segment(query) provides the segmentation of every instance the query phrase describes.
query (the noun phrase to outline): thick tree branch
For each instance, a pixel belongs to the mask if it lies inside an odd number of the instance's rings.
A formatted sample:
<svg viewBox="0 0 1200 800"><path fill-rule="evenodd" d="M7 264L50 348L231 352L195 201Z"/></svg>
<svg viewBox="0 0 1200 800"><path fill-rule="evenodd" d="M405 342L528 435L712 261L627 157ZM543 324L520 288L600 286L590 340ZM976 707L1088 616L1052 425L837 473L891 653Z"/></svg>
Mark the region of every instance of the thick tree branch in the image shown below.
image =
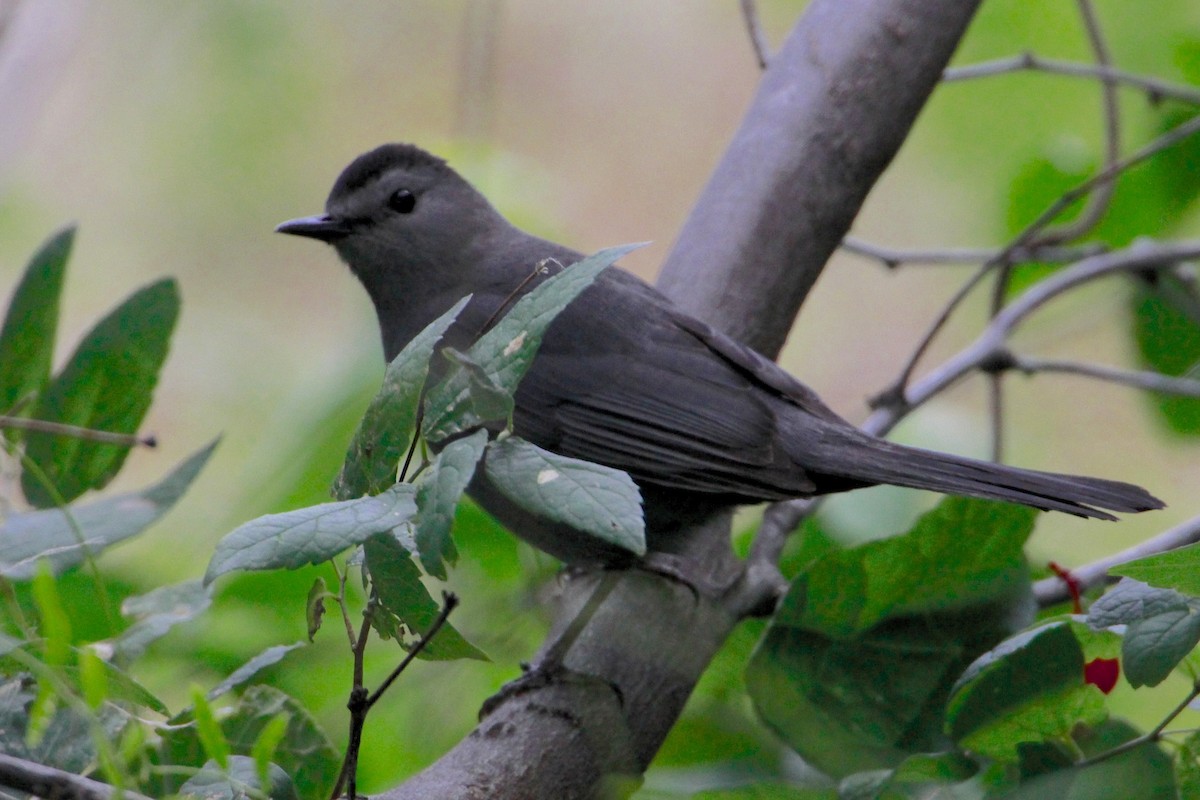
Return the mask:
<svg viewBox="0 0 1200 800"><path fill-rule="evenodd" d="M685 224L660 274L659 287L690 311L768 356L777 354L805 297L857 214L867 194L900 147L979 4L974 0L814 0L769 65L751 108Z"/></svg>
<svg viewBox="0 0 1200 800"><path fill-rule="evenodd" d="M50 800L109 800L119 795L113 786L52 767L0 753L0 786L13 789ZM151 800L145 796L125 789L119 796L129 800Z"/></svg>

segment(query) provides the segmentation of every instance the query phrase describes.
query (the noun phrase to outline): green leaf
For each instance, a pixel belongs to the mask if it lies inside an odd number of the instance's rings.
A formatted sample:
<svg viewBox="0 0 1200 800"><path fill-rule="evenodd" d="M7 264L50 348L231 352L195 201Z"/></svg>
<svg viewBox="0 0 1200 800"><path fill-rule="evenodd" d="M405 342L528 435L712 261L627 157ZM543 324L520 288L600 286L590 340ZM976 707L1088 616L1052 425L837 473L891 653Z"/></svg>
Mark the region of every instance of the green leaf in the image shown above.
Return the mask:
<svg viewBox="0 0 1200 800"><path fill-rule="evenodd" d="M270 719L254 742L251 752L251 757L254 761L259 786L273 783L272 774L273 760L280 744L284 741L290 717L284 712Z"/></svg>
<svg viewBox="0 0 1200 800"><path fill-rule="evenodd" d="M268 771L270 784L264 792L261 786L258 767L254 759L248 756L232 756L225 767L214 761L207 762L180 787L179 794L185 797L202 798L206 800L244 800L251 797L264 796L272 800L298 800L299 796L292 780L282 768L274 764L269 765Z"/></svg>
<svg viewBox="0 0 1200 800"><path fill-rule="evenodd" d="M1122 641L1122 663L1126 678L1133 687L1154 686L1163 681L1200 640L1200 598L1186 596L1170 589L1155 588L1130 578L1123 578L1117 585L1095 602L1089 610L1088 623L1095 628L1105 628L1123 624L1127 626Z"/></svg>
<svg viewBox="0 0 1200 800"><path fill-rule="evenodd" d="M43 661L50 666L63 666L68 663L72 637L70 620L63 606L52 575L44 561L37 570L33 580L32 593L40 624L40 631L43 642Z"/></svg>
<svg viewBox="0 0 1200 800"><path fill-rule="evenodd" d="M139 683L129 674L110 662L101 661L109 698L123 701L143 707L165 716L169 715L169 710L164 702ZM77 666L64 667L64 673L81 682L82 677Z"/></svg>
<svg viewBox="0 0 1200 800"><path fill-rule="evenodd" d="M218 543L204 579L206 584L223 574L236 570L292 569L308 564L320 563L355 545L361 544L374 535L388 531L410 520L416 512L415 487L408 484L397 484L381 494L307 507L288 512L263 516L244 524L226 536Z"/></svg>
<svg viewBox="0 0 1200 800"><path fill-rule="evenodd" d="M1050 623L1013 637L980 658L966 670L954 688L946 709L946 732L964 748L1000 760L1016 761L1021 743L1068 738L1075 726L1081 723L1095 724L1106 716L1102 694L1083 680L1083 652L1070 627L1061 623Z"/></svg>
<svg viewBox="0 0 1200 800"><path fill-rule="evenodd" d="M1152 285L1143 282L1138 284L1131 297L1133 316L1133 332L1142 366L1169 376L1194 376L1200 363L1200 301L1194 287L1183 283L1175 276L1160 271ZM1146 392L1147 397L1159 412L1157 416L1175 433L1191 436L1200 435L1200 399L1172 394Z"/></svg>
<svg viewBox="0 0 1200 800"><path fill-rule="evenodd" d="M51 237L32 258L13 294L0 335L0 414L6 414L27 396L41 391L49 376L56 336L62 285L75 234L75 226L69 226Z"/></svg>
<svg viewBox="0 0 1200 800"><path fill-rule="evenodd" d="M513 413L515 402L511 392L499 386L488 372L469 355L446 347L442 352L443 357L453 365L447 385L457 391L453 402L448 406L427 406L438 416L426 425L427 437L434 442L439 442L490 423L499 422L508 428Z"/></svg>
<svg viewBox="0 0 1200 800"><path fill-rule="evenodd" d="M211 603L211 595L199 581L190 581L184 583L161 587L143 595L127 597L122 603L121 610L124 616L133 620L132 624L110 642L115 658L127 663L140 657L149 645L163 636L174 626L194 619L206 610Z"/></svg>
<svg viewBox="0 0 1200 800"><path fill-rule="evenodd" d="M598 277L600 273L626 254L642 246L638 244L609 248L587 257L545 280L521 298L505 316L470 348L465 363L478 365L488 380L486 385L481 383L480 376L468 368L452 369L445 378L431 389L427 398L423 432L427 439L435 443L478 425L482 416L473 405L472 384L478 390L490 384L512 396L536 355L546 329L557 315ZM484 397L494 399L485 391Z"/></svg>
<svg viewBox="0 0 1200 800"><path fill-rule="evenodd" d="M231 750L231 763L236 763L237 757L252 754L256 743L277 717L287 717L287 729L281 746L275 750L274 762L293 778L306 800L324 800L328 797L341 765L340 755L309 713L299 702L278 690L264 685L256 685L248 688L231 710L220 722L223 735ZM200 767L207 758L200 743L196 723L183 725L173 724L160 727L157 732L162 741L161 763ZM169 783L154 795L163 796L179 789Z"/></svg>
<svg viewBox="0 0 1200 800"><path fill-rule="evenodd" d="M1175 762L1175 770L1178 780L1178 788L1179 800L1200 800L1200 731L1194 731L1185 738L1176 753Z"/></svg>
<svg viewBox="0 0 1200 800"><path fill-rule="evenodd" d="M948 497L904 535L843 550L822 548L793 582L747 669L746 682L758 714L807 761L834 776L898 765L911 753L934 750L943 745L942 711L955 679L972 660L1031 619L1033 610L1022 548L1032 529L1033 513L1014 505Z"/></svg>
<svg viewBox="0 0 1200 800"><path fill-rule="evenodd" d="M619 470L555 454L517 437L511 436L488 445L484 465L488 479L500 493L523 509L539 517L566 525L638 555L646 553L645 530L640 491L628 475Z"/></svg>
<svg viewBox="0 0 1200 800"><path fill-rule="evenodd" d="M1002 793L1006 800L1120 800L1177 800L1174 776L1170 759L1155 744L1146 744L1085 767L1065 766L1060 769L1051 769L1022 782L1015 791ZM1075 732L1073 751L1082 753L1085 758L1093 758L1111 750L1137 737L1138 731L1122 720L1111 719L1094 726L1082 726Z"/></svg>
<svg viewBox="0 0 1200 800"><path fill-rule="evenodd" d="M413 639L400 644L410 647L417 637L428 631L440 612L440 607L420 580L420 574L410 555L391 535L384 534L373 537L365 543L364 552L374 594L380 606L379 611L396 618L408 631ZM447 660L465 658L488 660L486 655L468 642L450 624L446 624L420 653L420 657L435 660ZM376 628L384 636L394 635L392 628L386 625L386 620L372 620Z"/></svg>
<svg viewBox="0 0 1200 800"><path fill-rule="evenodd" d="M215 441L182 462L162 481L139 492L120 495L65 509L50 509L9 516L0 527L0 575L16 581L30 578L39 559L47 561L56 574L80 563L111 545L140 533L167 512L186 490L206 462L216 445Z"/></svg>
<svg viewBox="0 0 1200 800"><path fill-rule="evenodd" d="M420 561L426 572L444 581L447 576L444 562L454 563L458 556L450 534L458 502L474 474L488 440L487 431L481 430L469 436L450 443L438 455L430 469L425 472L417 486L416 502L418 510L415 526L415 540Z"/></svg>
<svg viewBox="0 0 1200 800"><path fill-rule="evenodd" d="M470 299L469 295L461 300L412 339L387 367L382 387L368 407L349 446L345 462L334 486L334 497L340 500L352 499L367 494L377 494L395 483L400 462L410 447L422 392L425 384L434 347Z"/></svg>
<svg viewBox="0 0 1200 800"><path fill-rule="evenodd" d="M64 368L47 386L33 415L37 419L109 432L135 434L151 402L151 398L178 314L180 301L175 280L165 279L139 290L95 326L81 343ZM37 464L56 490L51 492L30 470L22 474L22 488L28 500L37 507L57 505L56 491L68 503L89 489L101 488L119 471L130 447L38 432L26 433L26 456Z"/></svg>
<svg viewBox="0 0 1200 800"><path fill-rule="evenodd" d="M1149 556L1124 563L1110 568L1111 573L1132 578L1157 587L1175 590L1187 595L1200 596L1200 543L1195 543L1185 547Z"/></svg>
<svg viewBox="0 0 1200 800"><path fill-rule="evenodd" d="M196 723L199 739L206 755L220 766L222 770L227 769L230 755L230 747L210 705L205 695L199 687L193 687L191 692L192 708L193 716Z"/></svg>
<svg viewBox="0 0 1200 800"><path fill-rule="evenodd" d="M245 663L206 693L206 698L210 701L214 701L226 693L249 682L262 670L279 662L290 652L304 646L305 642L297 642L289 645L278 645L269 647Z"/></svg>

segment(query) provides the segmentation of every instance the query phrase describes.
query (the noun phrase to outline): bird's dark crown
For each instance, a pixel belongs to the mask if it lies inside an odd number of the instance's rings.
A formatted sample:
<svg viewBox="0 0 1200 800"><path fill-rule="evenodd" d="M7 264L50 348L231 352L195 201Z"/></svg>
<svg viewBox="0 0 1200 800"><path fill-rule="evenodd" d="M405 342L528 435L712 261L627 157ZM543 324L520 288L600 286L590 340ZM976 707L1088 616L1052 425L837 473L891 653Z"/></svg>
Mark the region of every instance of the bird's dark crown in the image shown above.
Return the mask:
<svg viewBox="0 0 1200 800"><path fill-rule="evenodd" d="M455 175L454 171L446 164L445 160L431 154L414 145L401 143L393 143L380 146L356 158L341 174L335 183L330 193L330 200L346 196L369 184L388 171L399 168L411 170L421 168L448 175Z"/></svg>

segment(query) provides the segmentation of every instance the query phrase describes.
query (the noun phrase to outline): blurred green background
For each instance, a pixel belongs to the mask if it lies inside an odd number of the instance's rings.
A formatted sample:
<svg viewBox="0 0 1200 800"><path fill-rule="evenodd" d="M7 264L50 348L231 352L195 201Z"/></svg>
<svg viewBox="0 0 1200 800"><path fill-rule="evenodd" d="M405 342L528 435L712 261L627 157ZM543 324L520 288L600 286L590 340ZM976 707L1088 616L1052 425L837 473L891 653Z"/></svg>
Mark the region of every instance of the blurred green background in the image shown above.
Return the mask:
<svg viewBox="0 0 1200 800"><path fill-rule="evenodd" d="M329 249L271 233L280 220L320 211L334 177L355 155L385 141L412 141L444 155L519 224L584 251L631 241L654 241L626 264L650 279L754 93L758 72L735 0L676 2L343 2L260 0L158 3L147 0L0 0L0 285L11 287L30 252L57 227L77 220L80 231L65 294L61 355L95 319L136 288L168 273L181 281L184 311L146 429L158 435L158 450L134 453L114 489L144 486L219 432L225 439L205 473L165 523L100 562L119 594L200 576L216 538L252 516L324 500L358 415L378 384L383 362L368 298ZM998 245L1101 159L1100 91L1091 81L1023 73L942 87L854 226L855 234L874 242L907 247ZM428 763L471 728L479 703L530 658L545 629L539 603L553 592L555 566L468 508L457 527L463 559L450 581L464 599L455 624L494 658L493 664L416 665L368 724L362 788L373 793ZM1107 525L1045 514L1030 553L1034 563L1082 564L1197 514L1197 448L1155 415L1153 403L1131 390L1061 377L1009 380L1009 460L1020 465L1120 477L1145 484L1169 504L1168 511ZM914 266L891 272L858 257L838 255L808 301L781 360L852 421L866 417L865 397L885 386L967 268ZM179 703L192 682L207 686L265 646L304 636L304 597L317 569L224 582L215 610L156 646L141 675L150 688ZM649 777L645 795L797 768L754 720L740 691L740 672L759 626L747 623L715 664ZM1183 0L1096 0L1117 65L1177 81L1200 82L1200 5ZM1115 281L1090 288L1039 313L1021 332L1017 345L1038 354L1129 365L1135 359L1130 286ZM1116 245L1140 235L1185 237L1200 234L1195 196L1200 180L1194 146L1172 161L1162 159L1125 179L1101 235ZM955 62L968 63L1029 50L1058 58L1090 59L1075 7L1069 0L987 0ZM332 735L343 738L349 663L339 630L327 624L314 647L291 654L269 678L312 708ZM908 441L980 455L988 447L982 385L976 379L918 413L897 434ZM827 523L848 541L899 531L931 498L882 488L839 498L826 507ZM1180 111L1125 90L1120 96L1126 152L1149 139ZM985 307L981 298L960 315L926 364L951 354L977 332ZM785 35L804 3L761 2L764 26L775 44ZM1145 725L1176 701L1167 690L1125 712ZM399 656L385 642L371 652L376 675Z"/></svg>

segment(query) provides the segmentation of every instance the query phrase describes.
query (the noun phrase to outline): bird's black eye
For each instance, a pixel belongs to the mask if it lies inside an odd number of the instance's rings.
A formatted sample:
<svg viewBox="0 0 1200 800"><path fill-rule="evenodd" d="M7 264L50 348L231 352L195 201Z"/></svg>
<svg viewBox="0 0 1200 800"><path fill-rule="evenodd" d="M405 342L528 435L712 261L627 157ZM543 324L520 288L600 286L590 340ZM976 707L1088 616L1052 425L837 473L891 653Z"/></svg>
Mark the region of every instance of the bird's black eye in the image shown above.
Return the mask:
<svg viewBox="0 0 1200 800"><path fill-rule="evenodd" d="M405 188L402 188L395 191L388 199L388 206L393 210L404 215L410 213L414 210L416 202L416 197L413 192Z"/></svg>

